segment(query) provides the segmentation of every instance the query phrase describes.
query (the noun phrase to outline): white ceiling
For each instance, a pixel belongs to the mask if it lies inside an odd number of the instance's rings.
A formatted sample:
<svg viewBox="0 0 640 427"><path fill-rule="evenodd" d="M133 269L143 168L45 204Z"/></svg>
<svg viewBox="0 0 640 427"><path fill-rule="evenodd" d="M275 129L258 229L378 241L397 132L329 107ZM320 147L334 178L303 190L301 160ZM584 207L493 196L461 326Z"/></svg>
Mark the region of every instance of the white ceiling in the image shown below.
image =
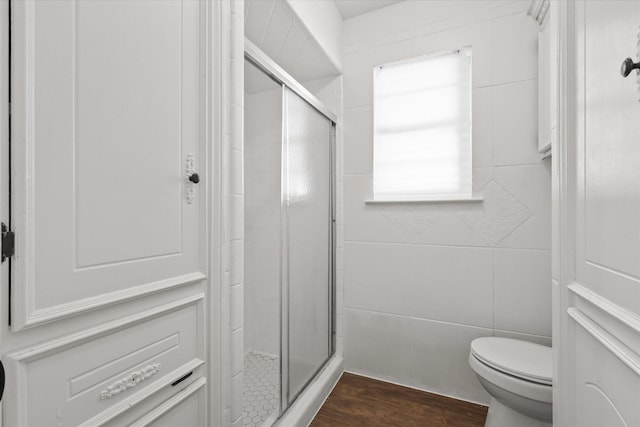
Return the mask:
<svg viewBox="0 0 640 427"><path fill-rule="evenodd" d="M398 3L404 0L334 0L335 3L344 20L348 19L355 16L360 15L388 6Z"/></svg>
<svg viewBox="0 0 640 427"><path fill-rule="evenodd" d="M340 74L340 69L328 57L311 33L289 6L289 2L282 0L246 0L245 5L245 36L298 81L303 82Z"/></svg>

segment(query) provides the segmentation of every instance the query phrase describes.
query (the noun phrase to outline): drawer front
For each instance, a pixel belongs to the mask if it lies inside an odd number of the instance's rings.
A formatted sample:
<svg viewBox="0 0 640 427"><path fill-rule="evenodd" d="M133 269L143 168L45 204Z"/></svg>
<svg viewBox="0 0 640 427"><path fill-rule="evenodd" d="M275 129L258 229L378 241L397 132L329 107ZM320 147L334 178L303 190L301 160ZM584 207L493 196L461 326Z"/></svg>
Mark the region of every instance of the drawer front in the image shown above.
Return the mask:
<svg viewBox="0 0 640 427"><path fill-rule="evenodd" d="M201 378L191 384L130 425L130 427L175 427L179 426L190 427L206 427L206 397L205 386L206 382L205 378Z"/></svg>
<svg viewBox="0 0 640 427"><path fill-rule="evenodd" d="M7 402L5 408L16 413L9 416L16 426L96 426L103 425L148 398L171 386L172 382L203 365L204 355L203 336L202 295L198 295L66 338L43 344L9 356L9 361L15 365L15 386L18 392L12 398L17 402Z"/></svg>

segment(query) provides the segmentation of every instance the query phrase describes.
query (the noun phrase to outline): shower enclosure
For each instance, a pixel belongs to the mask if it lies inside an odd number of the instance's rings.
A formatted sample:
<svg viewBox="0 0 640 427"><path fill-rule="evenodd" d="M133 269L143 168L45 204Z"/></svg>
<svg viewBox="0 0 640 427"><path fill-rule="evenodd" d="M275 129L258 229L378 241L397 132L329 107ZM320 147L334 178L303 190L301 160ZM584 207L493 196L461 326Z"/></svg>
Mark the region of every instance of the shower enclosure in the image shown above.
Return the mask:
<svg viewBox="0 0 640 427"><path fill-rule="evenodd" d="M245 56L245 143L244 149L245 211L245 350L243 412L245 426L271 425L284 413L334 354L335 340L334 297L334 160L335 116L312 95L248 41Z"/></svg>

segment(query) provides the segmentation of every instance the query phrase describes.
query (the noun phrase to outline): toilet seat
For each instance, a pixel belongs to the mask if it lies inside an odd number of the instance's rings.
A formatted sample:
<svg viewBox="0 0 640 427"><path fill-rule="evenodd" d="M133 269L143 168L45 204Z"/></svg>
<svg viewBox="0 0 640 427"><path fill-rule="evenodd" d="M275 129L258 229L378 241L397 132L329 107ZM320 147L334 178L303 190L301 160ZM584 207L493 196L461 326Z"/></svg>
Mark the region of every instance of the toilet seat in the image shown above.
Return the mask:
<svg viewBox="0 0 640 427"><path fill-rule="evenodd" d="M552 348L537 344L519 340L497 337L484 337L474 340L471 344L471 353L476 359L492 368L511 376L522 380L546 386L552 386Z"/></svg>
<svg viewBox="0 0 640 427"><path fill-rule="evenodd" d="M488 365L470 353L468 358L469 364L472 369L478 376L481 382L486 381L502 389L519 396L539 402L551 403L553 395L552 391L553 387L549 385L545 385L538 383L526 380L507 374Z"/></svg>

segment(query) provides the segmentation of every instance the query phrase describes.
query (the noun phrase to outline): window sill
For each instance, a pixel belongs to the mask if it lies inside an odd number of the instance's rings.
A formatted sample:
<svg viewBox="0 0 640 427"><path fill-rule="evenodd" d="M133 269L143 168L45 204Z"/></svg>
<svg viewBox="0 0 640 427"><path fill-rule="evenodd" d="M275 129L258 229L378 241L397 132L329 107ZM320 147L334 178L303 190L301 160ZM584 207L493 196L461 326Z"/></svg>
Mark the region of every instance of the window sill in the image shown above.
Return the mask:
<svg viewBox="0 0 640 427"><path fill-rule="evenodd" d="M441 203L478 203L483 201L483 195L472 195L471 197L455 198L439 198L425 199L405 200L375 199L365 200L365 204L418 204Z"/></svg>

